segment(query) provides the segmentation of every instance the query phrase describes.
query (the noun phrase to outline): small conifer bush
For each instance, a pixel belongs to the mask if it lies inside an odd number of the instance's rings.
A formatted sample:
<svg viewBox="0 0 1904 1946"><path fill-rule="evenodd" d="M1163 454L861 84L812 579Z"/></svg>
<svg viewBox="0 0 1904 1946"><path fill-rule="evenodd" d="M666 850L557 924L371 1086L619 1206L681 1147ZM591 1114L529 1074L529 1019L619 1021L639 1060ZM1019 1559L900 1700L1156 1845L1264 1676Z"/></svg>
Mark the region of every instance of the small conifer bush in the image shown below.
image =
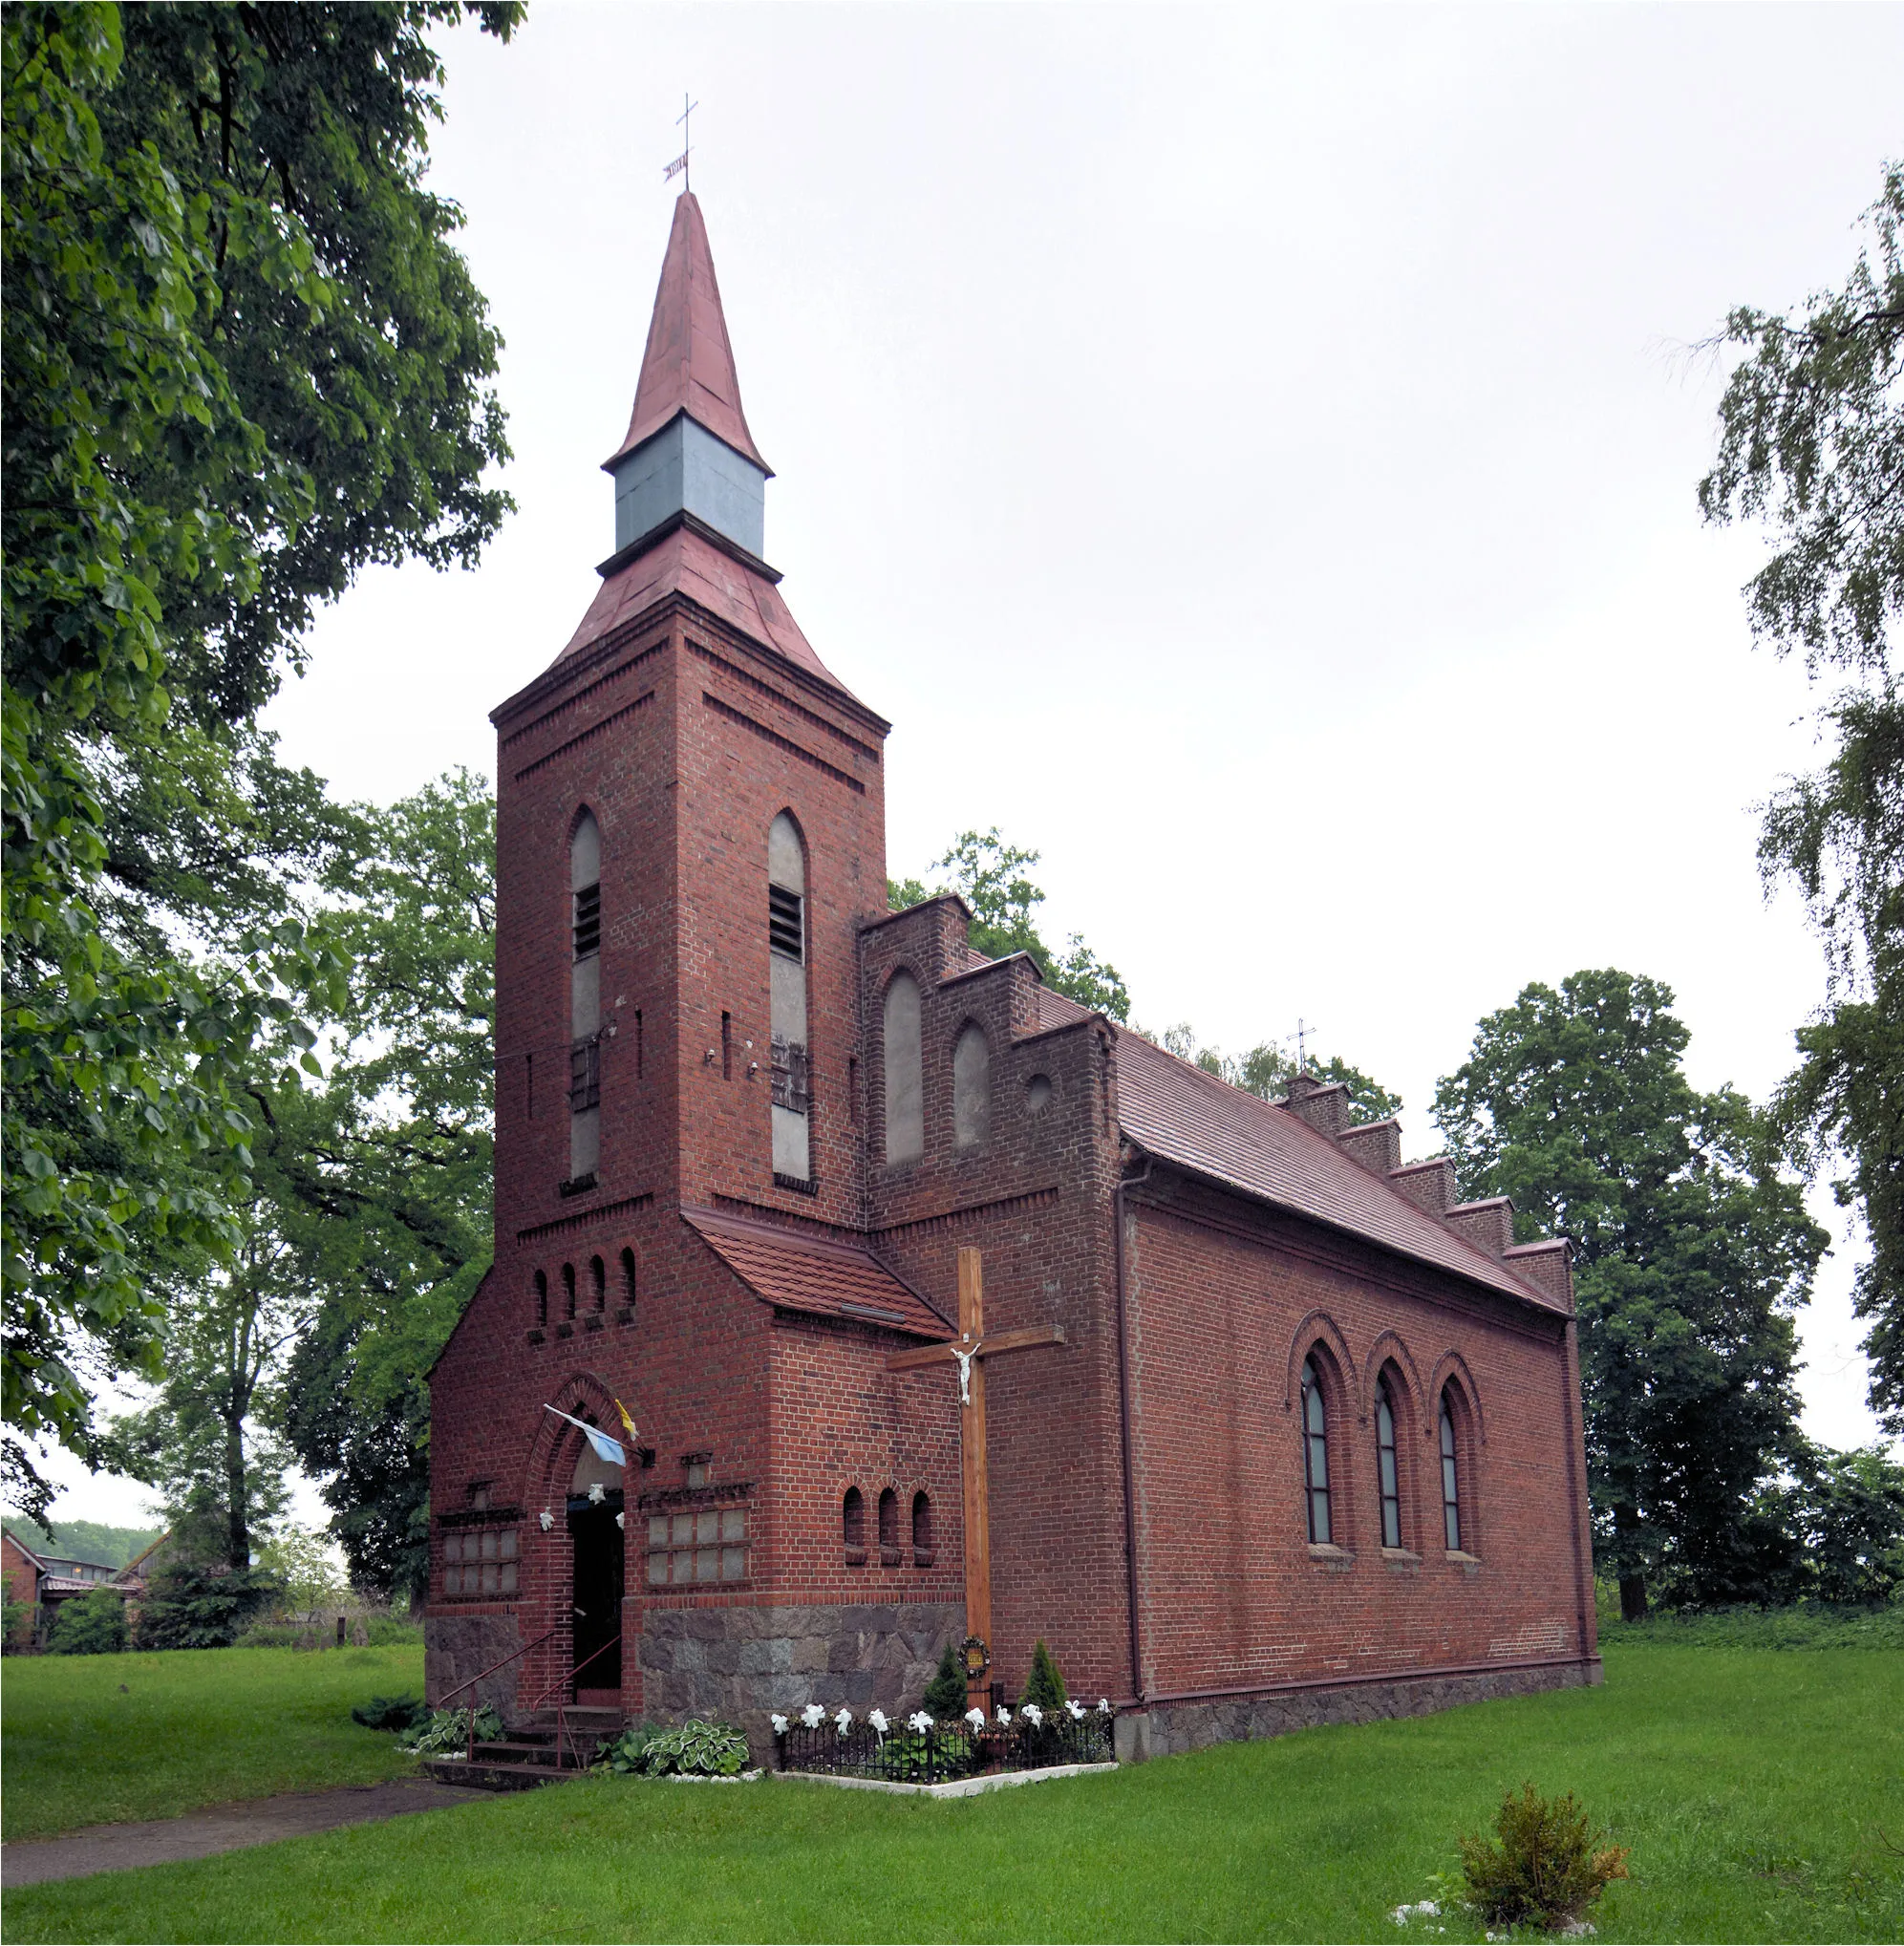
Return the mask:
<svg viewBox="0 0 1904 1946"><path fill-rule="evenodd" d="M1068 1696L1060 1672L1044 1640L1041 1636L1037 1641L1029 1673L1020 1702L1034 1704L1049 1716L1063 1708Z"/></svg>
<svg viewBox="0 0 1904 1946"><path fill-rule="evenodd" d="M937 1671L925 1690L923 1703L925 1709L938 1723L954 1722L964 1716L967 1706L967 1689L966 1679L954 1646L948 1643L943 1653Z"/></svg>
<svg viewBox="0 0 1904 1946"><path fill-rule="evenodd" d="M1592 1833L1585 1810L1571 1792L1551 1799L1541 1797L1530 1780L1519 1793L1508 1792L1496 1820L1496 1839L1465 1835L1458 1841L1468 1903L1490 1926L1529 1924L1551 1931L1580 1919L1612 1880L1627 1878L1627 1850Z"/></svg>

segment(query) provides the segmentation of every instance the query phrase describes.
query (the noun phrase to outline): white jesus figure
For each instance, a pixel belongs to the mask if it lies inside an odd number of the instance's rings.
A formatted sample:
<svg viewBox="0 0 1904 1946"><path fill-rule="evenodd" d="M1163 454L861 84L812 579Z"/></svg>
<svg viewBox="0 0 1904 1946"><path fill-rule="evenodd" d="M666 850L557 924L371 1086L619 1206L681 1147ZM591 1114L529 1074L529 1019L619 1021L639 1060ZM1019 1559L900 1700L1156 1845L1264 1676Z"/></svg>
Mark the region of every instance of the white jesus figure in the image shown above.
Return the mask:
<svg viewBox="0 0 1904 1946"><path fill-rule="evenodd" d="M952 1355L957 1361L959 1369L960 1398L962 1405L971 1404L969 1384L972 1365L981 1348L982 1342L973 1344L970 1351L961 1351L953 1346Z"/></svg>

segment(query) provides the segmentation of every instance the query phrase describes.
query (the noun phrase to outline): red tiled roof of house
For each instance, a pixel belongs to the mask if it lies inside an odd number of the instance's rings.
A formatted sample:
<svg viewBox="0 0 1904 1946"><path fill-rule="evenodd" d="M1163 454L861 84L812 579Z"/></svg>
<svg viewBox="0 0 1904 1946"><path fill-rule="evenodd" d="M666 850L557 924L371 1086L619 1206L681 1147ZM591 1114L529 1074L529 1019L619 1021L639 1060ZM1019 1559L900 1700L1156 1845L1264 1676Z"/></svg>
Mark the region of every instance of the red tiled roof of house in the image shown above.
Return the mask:
<svg viewBox="0 0 1904 1946"><path fill-rule="evenodd" d="M1283 1208L1551 1312L1560 1309L1552 1299L1484 1251L1458 1237L1294 1114L1209 1075L1127 1030L1119 1030L1116 1043L1121 1125L1145 1150Z"/></svg>
<svg viewBox="0 0 1904 1946"><path fill-rule="evenodd" d="M954 1336L952 1326L868 1251L759 1221L686 1207L681 1215L751 1291L776 1308L850 1319L933 1339L948 1339Z"/></svg>
<svg viewBox="0 0 1904 1946"><path fill-rule="evenodd" d="M685 192L677 200L658 287L629 429L607 469L683 412L771 476L771 470L756 447L747 425L705 226L696 199Z"/></svg>
<svg viewBox="0 0 1904 1946"><path fill-rule="evenodd" d="M556 663L575 655L671 593L684 594L754 641L844 695L851 694L816 655L773 582L684 525L668 534L603 582L578 628Z"/></svg>

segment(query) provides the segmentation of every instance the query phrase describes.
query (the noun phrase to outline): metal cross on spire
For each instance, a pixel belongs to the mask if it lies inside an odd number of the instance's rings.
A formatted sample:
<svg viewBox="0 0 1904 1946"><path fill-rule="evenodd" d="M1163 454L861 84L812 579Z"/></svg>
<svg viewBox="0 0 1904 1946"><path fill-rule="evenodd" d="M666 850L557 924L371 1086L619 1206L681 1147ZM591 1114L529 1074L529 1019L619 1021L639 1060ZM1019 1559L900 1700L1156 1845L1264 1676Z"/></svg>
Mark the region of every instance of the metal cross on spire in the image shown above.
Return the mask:
<svg viewBox="0 0 1904 1946"><path fill-rule="evenodd" d="M670 181L677 174L684 176L684 191L691 193L691 170L690 165L692 150L690 117L699 104L693 101L688 94L684 92L684 112L675 124L684 128L684 147L682 153L664 167L664 182Z"/></svg>

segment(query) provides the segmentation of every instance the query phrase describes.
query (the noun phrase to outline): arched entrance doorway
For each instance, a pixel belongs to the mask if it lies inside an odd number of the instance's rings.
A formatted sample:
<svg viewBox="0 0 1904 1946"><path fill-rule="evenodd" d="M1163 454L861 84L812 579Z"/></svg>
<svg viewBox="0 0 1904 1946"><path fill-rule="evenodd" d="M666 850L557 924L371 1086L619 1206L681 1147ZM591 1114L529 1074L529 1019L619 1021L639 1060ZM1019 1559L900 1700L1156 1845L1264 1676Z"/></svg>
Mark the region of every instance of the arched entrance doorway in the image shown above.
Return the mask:
<svg viewBox="0 0 1904 1946"><path fill-rule="evenodd" d="M573 1640L571 1698L578 1703L615 1706L620 1704L622 1613L625 1586L624 1498L622 1470L598 1457L585 1439L575 1465L567 1499L567 1526L572 1550L571 1607Z"/></svg>

